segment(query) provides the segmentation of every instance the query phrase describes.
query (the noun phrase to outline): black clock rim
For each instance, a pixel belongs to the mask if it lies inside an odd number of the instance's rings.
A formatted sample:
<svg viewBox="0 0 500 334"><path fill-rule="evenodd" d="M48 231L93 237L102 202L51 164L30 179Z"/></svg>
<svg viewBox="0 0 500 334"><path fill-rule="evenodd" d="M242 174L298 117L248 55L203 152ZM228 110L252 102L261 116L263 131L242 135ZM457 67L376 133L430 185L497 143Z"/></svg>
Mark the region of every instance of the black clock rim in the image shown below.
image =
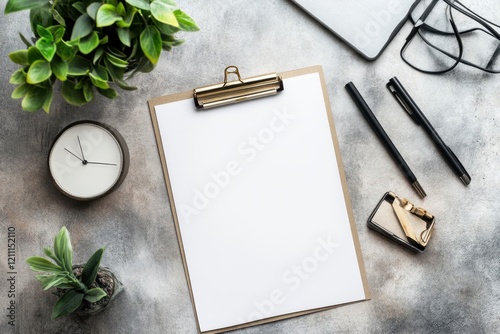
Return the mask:
<svg viewBox="0 0 500 334"><path fill-rule="evenodd" d="M54 139L50 147L48 156L47 157L47 165L52 182L58 190L69 198L79 201L91 201L105 196L113 192L121 185L128 173L130 162L130 156L128 146L122 135L114 128L104 123L92 120L81 120L72 123L64 127L57 135ZM72 195L61 188L56 181L50 169L50 158L54 145L63 133L70 128L80 124L93 124L101 127L108 131L117 141L122 153L122 166L119 177L112 187L105 192L97 196L85 198Z"/></svg>

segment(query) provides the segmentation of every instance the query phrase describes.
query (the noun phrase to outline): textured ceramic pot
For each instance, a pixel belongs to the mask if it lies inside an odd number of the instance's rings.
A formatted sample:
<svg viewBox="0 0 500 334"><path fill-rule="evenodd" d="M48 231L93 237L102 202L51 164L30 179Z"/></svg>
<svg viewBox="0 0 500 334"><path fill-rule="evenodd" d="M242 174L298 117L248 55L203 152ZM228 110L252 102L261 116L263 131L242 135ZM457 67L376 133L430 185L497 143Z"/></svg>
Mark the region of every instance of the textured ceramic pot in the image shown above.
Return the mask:
<svg viewBox="0 0 500 334"><path fill-rule="evenodd" d="M87 316L96 314L107 308L114 299L123 291L124 287L120 280L116 276L108 267L100 267L95 281L90 288L98 287L104 290L108 295L95 303L93 303L83 300L81 306L73 313L80 316ZM77 278L80 278L84 265L73 265L73 272ZM56 294L60 296L64 293L64 290L58 290Z"/></svg>

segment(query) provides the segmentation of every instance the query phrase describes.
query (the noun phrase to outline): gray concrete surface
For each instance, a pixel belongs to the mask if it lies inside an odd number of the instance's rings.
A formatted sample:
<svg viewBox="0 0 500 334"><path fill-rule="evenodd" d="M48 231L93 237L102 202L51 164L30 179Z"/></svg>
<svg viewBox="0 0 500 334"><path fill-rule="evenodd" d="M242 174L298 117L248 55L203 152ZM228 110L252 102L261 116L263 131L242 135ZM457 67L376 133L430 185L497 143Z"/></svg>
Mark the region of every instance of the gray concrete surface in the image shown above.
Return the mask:
<svg viewBox="0 0 500 334"><path fill-rule="evenodd" d="M122 92L119 99L112 101L102 98L82 108L70 107L57 98L50 115L22 111L18 100L11 100L10 74L18 67L8 60L7 54L23 46L16 32L29 33L27 12L0 17L0 255L0 333L196 333L196 327L146 99L220 81L224 66L237 65L244 76L295 69L316 64L323 65L372 297L372 300L314 314L242 330L237 333L493 333L500 327L500 249L498 245L500 214L498 209L500 152L500 77L459 66L454 72L439 77L417 73L400 60L399 51L411 26L407 24L376 62L367 62L288 1L179 1L180 6L196 20L202 31L184 35L187 44L163 55L155 71L148 75L139 75L131 82L140 88L134 92ZM83 119L97 120L115 126L127 140L131 156L130 172L120 188L109 196L90 203L79 203L63 197L50 182L46 164L49 147L56 134L69 123ZM108 310L92 318L65 317L51 322L50 313L56 297L42 290L24 261L29 256L40 255L63 224L68 227L74 244L75 262L83 262L99 247L106 246L103 264L114 269L125 285L125 291ZM414 255L367 229L366 219L384 192L392 190L426 208L437 217L436 230L425 254ZM438 131L468 169L473 181L466 188L450 170L425 134L404 114L384 86L388 79L396 75L403 82ZM344 85L351 80L355 82L427 191L425 201L418 198L369 128L344 89ZM16 328L8 324L9 291L7 259L7 233L9 226L16 229ZM500 21L498 1L465 1L478 10ZM2 11L7 0L0 0Z"/></svg>

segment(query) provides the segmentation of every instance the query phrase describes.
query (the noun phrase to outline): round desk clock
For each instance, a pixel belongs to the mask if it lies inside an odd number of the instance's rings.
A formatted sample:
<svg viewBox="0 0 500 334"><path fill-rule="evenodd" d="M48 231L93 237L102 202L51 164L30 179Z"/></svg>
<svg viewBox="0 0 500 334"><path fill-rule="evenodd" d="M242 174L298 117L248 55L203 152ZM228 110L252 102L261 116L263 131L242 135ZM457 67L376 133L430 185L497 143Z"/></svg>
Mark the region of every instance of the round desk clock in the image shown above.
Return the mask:
<svg viewBox="0 0 500 334"><path fill-rule="evenodd" d="M93 121L81 121L71 124L62 130L56 138L50 150L48 161L49 170L54 183L59 190L70 198L83 201L93 200L106 195L118 188L127 175L130 159L127 145L122 136L114 129L101 123Z"/></svg>

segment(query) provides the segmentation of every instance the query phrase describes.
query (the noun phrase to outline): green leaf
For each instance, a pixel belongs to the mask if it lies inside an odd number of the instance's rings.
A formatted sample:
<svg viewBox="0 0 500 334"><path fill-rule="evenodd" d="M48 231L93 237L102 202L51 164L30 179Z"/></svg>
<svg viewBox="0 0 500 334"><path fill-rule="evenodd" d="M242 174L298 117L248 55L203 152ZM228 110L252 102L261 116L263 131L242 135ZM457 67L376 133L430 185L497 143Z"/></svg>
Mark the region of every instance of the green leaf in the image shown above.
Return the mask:
<svg viewBox="0 0 500 334"><path fill-rule="evenodd" d="M5 14L7 14L18 11L27 9L31 9L41 7L48 3L50 1L48 0L9 0L5 8Z"/></svg>
<svg viewBox="0 0 500 334"><path fill-rule="evenodd" d="M99 8L102 4L101 2L93 2L87 7L86 11L89 16L94 20L96 19L96 15Z"/></svg>
<svg viewBox="0 0 500 334"><path fill-rule="evenodd" d="M99 45L103 45L108 43L109 39L109 36L107 35L105 36L101 39L99 41Z"/></svg>
<svg viewBox="0 0 500 334"><path fill-rule="evenodd" d="M158 29L162 35L172 35L179 31L180 31L180 29L176 27L171 26L167 24L165 24L153 18L152 19L152 20L154 24Z"/></svg>
<svg viewBox="0 0 500 334"><path fill-rule="evenodd" d="M177 39L172 42L173 41L168 41L162 40L162 44L163 50L169 51L172 50L172 47L181 45L185 41L182 39Z"/></svg>
<svg viewBox="0 0 500 334"><path fill-rule="evenodd" d="M99 38L97 32L93 31L92 33L84 38L81 39L78 45L80 52L85 55L91 53L99 44Z"/></svg>
<svg viewBox="0 0 500 334"><path fill-rule="evenodd" d="M10 78L9 83L13 84L18 85L26 83L26 73L21 69L19 69L13 73Z"/></svg>
<svg viewBox="0 0 500 334"><path fill-rule="evenodd" d="M9 59L10 57L11 61L17 64L22 65L24 66L29 65L28 56L28 50L17 50L19 51L15 51L9 54Z"/></svg>
<svg viewBox="0 0 500 334"><path fill-rule="evenodd" d="M162 45L164 50L170 51L172 48L173 47L178 46L184 43L184 40L180 39L176 39L175 36L169 35L162 35Z"/></svg>
<svg viewBox="0 0 500 334"><path fill-rule="evenodd" d="M48 40L46 41L51 42L55 39L54 38L51 32L47 29L39 25L37 25L36 30L37 28L38 35L43 39Z"/></svg>
<svg viewBox="0 0 500 334"><path fill-rule="evenodd" d="M87 77L84 78L76 83L74 87L74 89L79 90L83 90L84 85L88 83L89 81L90 83L90 79Z"/></svg>
<svg viewBox="0 0 500 334"><path fill-rule="evenodd" d="M46 287L51 284L54 280L56 280L60 278L60 276L56 275L38 275L34 277L40 282L41 282L42 288L42 289L46 290ZM50 289L50 286L49 287Z"/></svg>
<svg viewBox="0 0 500 334"><path fill-rule="evenodd" d="M83 87L83 91L85 100L88 102L92 101L94 98L94 94L92 85L87 81Z"/></svg>
<svg viewBox="0 0 500 334"><path fill-rule="evenodd" d="M67 315L75 311L81 304L84 298L84 294L73 290L69 290L57 301L53 309L51 319L55 319L59 317Z"/></svg>
<svg viewBox="0 0 500 334"><path fill-rule="evenodd" d="M51 6L49 2L43 6L38 8L32 9L30 12L30 23L32 31L37 35L38 38L42 36L38 35L37 26L48 27L53 24L53 17L51 11Z"/></svg>
<svg viewBox="0 0 500 334"><path fill-rule="evenodd" d="M138 43L134 41L134 43L132 43L132 50L130 51L128 57L124 59L127 61L133 60L131 61L133 61L138 58L144 58L142 51L140 48L139 43ZM140 54L138 53L139 51L140 53Z"/></svg>
<svg viewBox="0 0 500 334"><path fill-rule="evenodd" d="M96 279L102 257L103 256L104 248L100 248L91 256L85 265L82 272L82 283L88 287L90 287L95 280Z"/></svg>
<svg viewBox="0 0 500 334"><path fill-rule="evenodd" d="M60 42L64 36L66 29L62 26L58 25L56 26L52 26L47 29L51 32L52 36L53 34L54 42L56 43Z"/></svg>
<svg viewBox="0 0 500 334"><path fill-rule="evenodd" d="M128 66L128 62L117 57L108 52L106 52L106 59L115 66L119 67L120 68L124 68L124 69Z"/></svg>
<svg viewBox="0 0 500 334"><path fill-rule="evenodd" d="M128 47L132 46L131 45L131 41L130 30L125 28L117 28L117 33L119 38L122 43Z"/></svg>
<svg viewBox="0 0 500 334"><path fill-rule="evenodd" d="M44 258L37 256L33 256L35 257L31 257L26 260L27 264L29 265L31 270L39 272L44 272L59 273L63 271L65 271L61 267L55 264Z"/></svg>
<svg viewBox="0 0 500 334"><path fill-rule="evenodd" d="M184 31L198 31L199 29L198 27L192 18L184 12L179 9L178 9L174 11L174 14L179 24L179 28Z"/></svg>
<svg viewBox="0 0 500 334"><path fill-rule="evenodd" d="M68 63L60 58L59 57L55 57L51 63L51 69L54 75L61 81L66 81L69 69Z"/></svg>
<svg viewBox="0 0 500 334"><path fill-rule="evenodd" d="M96 21L97 27L103 27L110 26L116 22L120 20L122 20L122 16L119 15L116 9L116 7L110 4L105 4L100 7L99 8L96 15Z"/></svg>
<svg viewBox="0 0 500 334"><path fill-rule="evenodd" d="M161 0L153 0L150 5L151 7L151 13L155 19L161 22L175 27L179 27L179 24L175 15L171 8L171 6Z"/></svg>
<svg viewBox="0 0 500 334"><path fill-rule="evenodd" d="M35 61L40 60L45 60L45 59L38 48L36 46L32 46L28 48L28 51L27 56L29 64L33 64Z"/></svg>
<svg viewBox="0 0 500 334"><path fill-rule="evenodd" d="M90 70L90 62L86 59L80 56L76 55L68 64L68 75L77 76L83 76L88 74Z"/></svg>
<svg viewBox="0 0 500 334"><path fill-rule="evenodd" d="M75 55L77 51L77 47L73 46L69 44L64 41L61 41L56 44L56 54L62 59L66 61L70 61Z"/></svg>
<svg viewBox="0 0 500 334"><path fill-rule="evenodd" d="M131 7L122 20L117 21L116 23L118 27L123 28L129 28L132 24L134 17L138 10L134 7Z"/></svg>
<svg viewBox="0 0 500 334"><path fill-rule="evenodd" d="M48 257L55 261L58 266L61 266L61 264L59 260L56 257L53 251L48 247L46 248L44 248L44 254Z"/></svg>
<svg viewBox="0 0 500 334"><path fill-rule="evenodd" d="M53 277L55 277L55 275L36 275L35 278L43 284L45 282Z"/></svg>
<svg viewBox="0 0 500 334"><path fill-rule="evenodd" d="M156 65L159 59L161 51L162 45L161 37L160 33L156 27L150 24L140 35L140 42L141 48L146 57L149 59L152 64Z"/></svg>
<svg viewBox="0 0 500 334"><path fill-rule="evenodd" d="M51 86L47 89L46 90L46 94L44 102L42 106L42 109L47 113L51 112L50 111L51 106L53 98L53 93L52 86Z"/></svg>
<svg viewBox="0 0 500 334"><path fill-rule="evenodd" d="M81 13L82 13L82 14L86 12L86 8L84 3L79 1L80 2L76 2L71 5L76 9Z"/></svg>
<svg viewBox="0 0 500 334"><path fill-rule="evenodd" d="M61 282L57 285L57 289L66 289L64 290L71 289L79 289L80 287L76 284L72 282L68 283Z"/></svg>
<svg viewBox="0 0 500 334"><path fill-rule="evenodd" d="M104 90L105 89L97 88L98 92L102 95L110 99L114 99L114 98L118 97L118 93L113 89L112 88Z"/></svg>
<svg viewBox="0 0 500 334"><path fill-rule="evenodd" d="M109 79L108 73L105 67L101 65L99 65L95 67L94 68L92 72L92 73L97 76L101 79L106 81L110 80Z"/></svg>
<svg viewBox="0 0 500 334"><path fill-rule="evenodd" d="M150 4L148 0L126 0L127 3L133 6L143 10L150 11Z"/></svg>
<svg viewBox="0 0 500 334"><path fill-rule="evenodd" d="M29 40L28 42L28 40L22 33L19 33L19 35L22 41L26 46L28 48L33 45L32 44Z"/></svg>
<svg viewBox="0 0 500 334"><path fill-rule="evenodd" d="M23 109L32 112L36 111L42 108L48 95L48 91L47 89L35 86L31 86L26 94L23 99L21 105Z"/></svg>
<svg viewBox="0 0 500 334"><path fill-rule="evenodd" d="M71 38L70 38L72 41L77 39L82 38L88 35L93 31L94 25L94 20L86 13L85 13L78 17L76 21L72 31Z"/></svg>
<svg viewBox="0 0 500 334"><path fill-rule="evenodd" d="M35 277L42 283L42 288L43 290L47 290L53 287L58 287L58 285L62 284L66 284L70 283L66 276L68 274L67 273L60 275L43 276L39 276Z"/></svg>
<svg viewBox="0 0 500 334"><path fill-rule="evenodd" d="M36 84L44 81L49 79L52 74L51 68L50 67L50 63L44 60L36 60L30 67L27 74L27 82L31 84Z"/></svg>
<svg viewBox="0 0 500 334"><path fill-rule="evenodd" d="M47 40L43 38L38 40L37 39L36 46L42 55L48 62L52 61L52 59L54 56L56 52L56 46L54 42L52 41L47 41Z"/></svg>
<svg viewBox="0 0 500 334"><path fill-rule="evenodd" d="M107 51L109 51L109 53L121 59L124 59L128 56L125 53L112 46L111 46L107 48Z"/></svg>
<svg viewBox="0 0 500 334"><path fill-rule="evenodd" d="M113 80L116 79L123 79L125 71L125 69L114 65L106 58L104 58L104 62L106 69L110 75Z"/></svg>
<svg viewBox="0 0 500 334"><path fill-rule="evenodd" d="M93 303L97 302L98 301L107 296L107 293L103 290L100 288L92 288L94 289L90 289L85 293L84 298L85 299L90 302Z"/></svg>
<svg viewBox="0 0 500 334"><path fill-rule="evenodd" d="M148 73L152 71L155 67L156 66L147 59L148 58L143 57L139 62L139 63L134 71L129 76L129 78L133 77L137 72Z"/></svg>
<svg viewBox="0 0 500 334"><path fill-rule="evenodd" d="M125 70L122 68L117 67L110 63L109 60L105 59L104 58L104 62L106 66L106 68L110 75L113 81L114 82L121 88L127 90L136 90L137 88L138 87L129 86L123 79Z"/></svg>
<svg viewBox="0 0 500 334"><path fill-rule="evenodd" d="M32 87L30 84L26 83L24 84L23 84L14 89L11 95L11 98L16 99L24 98L27 93L31 88Z"/></svg>
<svg viewBox="0 0 500 334"><path fill-rule="evenodd" d="M54 239L53 249L56 257L60 261L63 268L64 268L64 262L62 257L61 244L61 240L60 236L62 232L64 227L60 229L60 230Z"/></svg>
<svg viewBox="0 0 500 334"><path fill-rule="evenodd" d="M60 230L54 241L54 251L56 256L61 262L64 269L69 272L72 272L72 259L73 255L71 242L69 233L66 227L64 225Z"/></svg>
<svg viewBox="0 0 500 334"><path fill-rule="evenodd" d="M53 17L57 22L63 26L66 26L65 20L55 8L51 8L51 10L50 11Z"/></svg>
<svg viewBox="0 0 500 334"><path fill-rule="evenodd" d="M62 87L62 94L64 99L70 104L76 106L80 106L86 104L87 102L84 95L83 90L84 89L75 89L75 84L67 80L67 81L63 82Z"/></svg>
<svg viewBox="0 0 500 334"><path fill-rule="evenodd" d="M162 41L165 42L169 42L173 43L177 41L176 37L173 35L162 35L161 38L162 36Z"/></svg>
<svg viewBox="0 0 500 334"><path fill-rule="evenodd" d="M118 79L113 79L114 82L121 88L125 90L130 91L137 90L137 87L128 85L128 83L126 81Z"/></svg>
<svg viewBox="0 0 500 334"><path fill-rule="evenodd" d="M96 49L95 54L94 52L93 64L96 64L102 56L104 52L104 48L100 47L101 48Z"/></svg>
<svg viewBox="0 0 500 334"><path fill-rule="evenodd" d="M126 11L125 7L122 2L121 2L117 4L116 9L118 14L123 17L124 16L126 15Z"/></svg>
<svg viewBox="0 0 500 334"><path fill-rule="evenodd" d="M110 87L107 81L103 80L100 78L91 73L90 72L89 76L93 85L98 88L107 89L111 88Z"/></svg>

